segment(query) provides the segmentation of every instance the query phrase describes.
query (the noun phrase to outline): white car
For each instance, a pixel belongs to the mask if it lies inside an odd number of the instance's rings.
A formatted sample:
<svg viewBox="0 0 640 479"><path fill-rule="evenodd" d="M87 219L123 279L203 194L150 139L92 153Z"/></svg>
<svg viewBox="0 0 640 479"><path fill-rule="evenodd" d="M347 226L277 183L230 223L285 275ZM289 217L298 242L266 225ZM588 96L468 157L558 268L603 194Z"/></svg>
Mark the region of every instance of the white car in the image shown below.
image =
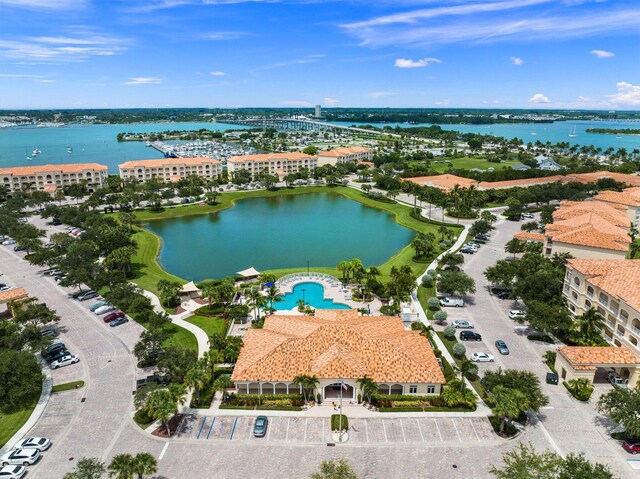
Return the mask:
<svg viewBox="0 0 640 479"><path fill-rule="evenodd" d="M21 479L25 475L27 471L24 466L16 465L9 465L0 468L0 479Z"/></svg>
<svg viewBox="0 0 640 479"><path fill-rule="evenodd" d="M16 240L10 238L5 240L1 243L4 245L11 245L16 244Z"/></svg>
<svg viewBox="0 0 640 479"><path fill-rule="evenodd" d="M452 324L454 328L461 329L473 329L474 327L473 323L463 320L454 320Z"/></svg>
<svg viewBox="0 0 640 479"><path fill-rule="evenodd" d="M475 352L477 353L473 353L471 357L471 361L476 362L493 362L495 357L489 354L480 352Z"/></svg>
<svg viewBox="0 0 640 479"><path fill-rule="evenodd" d="M102 315L116 310L117 309L113 306L108 304L105 305L98 308L94 311L96 315Z"/></svg>
<svg viewBox="0 0 640 479"><path fill-rule="evenodd" d="M522 310L510 310L509 314L509 318L516 320L514 319L525 318L526 316L526 312Z"/></svg>
<svg viewBox="0 0 640 479"><path fill-rule="evenodd" d="M68 355L64 356L58 360L53 361L51 364L51 369L55 369L73 364L74 364L80 361L79 360L78 356L74 355Z"/></svg>
<svg viewBox="0 0 640 479"><path fill-rule="evenodd" d="M38 461L41 454L39 450L31 448L25 449L19 449L19 448L11 451L3 456L0 460L3 466L12 465L25 465L23 466L31 465Z"/></svg>
<svg viewBox="0 0 640 479"><path fill-rule="evenodd" d="M27 437L16 444L14 447L19 448L34 448L39 450L44 451L50 448L52 443L49 439L41 437Z"/></svg>

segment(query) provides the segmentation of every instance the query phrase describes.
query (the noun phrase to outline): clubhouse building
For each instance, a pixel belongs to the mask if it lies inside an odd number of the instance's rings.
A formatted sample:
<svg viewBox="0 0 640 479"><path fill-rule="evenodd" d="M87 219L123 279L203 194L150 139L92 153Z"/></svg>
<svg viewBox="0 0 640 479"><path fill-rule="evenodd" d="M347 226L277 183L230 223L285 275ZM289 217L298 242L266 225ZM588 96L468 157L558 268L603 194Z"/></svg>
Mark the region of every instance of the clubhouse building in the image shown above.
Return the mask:
<svg viewBox="0 0 640 479"><path fill-rule="evenodd" d="M296 377L302 375L314 376L319 380L316 393L320 393L323 400L333 400L339 397L341 389L343 400L354 401L360 392L357 381L366 375L378 384L378 394L438 395L446 381L428 340L417 331L405 330L401 318L389 316L360 316L357 310L316 310L315 316L274 315L267 317L263 329L249 329L244 339L244 343L231 378L238 393L263 394L288 394L301 392L300 386L293 383Z"/></svg>

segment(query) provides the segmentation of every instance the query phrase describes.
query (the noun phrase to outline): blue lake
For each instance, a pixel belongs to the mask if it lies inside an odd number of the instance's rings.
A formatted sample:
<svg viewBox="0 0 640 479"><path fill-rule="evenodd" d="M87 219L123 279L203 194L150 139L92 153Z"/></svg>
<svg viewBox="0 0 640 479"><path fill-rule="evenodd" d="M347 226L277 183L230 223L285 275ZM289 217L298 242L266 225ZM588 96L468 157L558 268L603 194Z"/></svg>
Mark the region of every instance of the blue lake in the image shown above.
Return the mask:
<svg viewBox="0 0 640 479"><path fill-rule="evenodd" d="M408 244L414 235L413 231L397 224L391 214L364 205L333 193L310 194L242 199L231 208L216 213L150 221L141 225L161 237L163 241L159 261L165 270L187 280L198 280L234 276L237 272L253 266L259 271L295 267L334 267L342 260L359 257L366 266L381 264Z"/></svg>

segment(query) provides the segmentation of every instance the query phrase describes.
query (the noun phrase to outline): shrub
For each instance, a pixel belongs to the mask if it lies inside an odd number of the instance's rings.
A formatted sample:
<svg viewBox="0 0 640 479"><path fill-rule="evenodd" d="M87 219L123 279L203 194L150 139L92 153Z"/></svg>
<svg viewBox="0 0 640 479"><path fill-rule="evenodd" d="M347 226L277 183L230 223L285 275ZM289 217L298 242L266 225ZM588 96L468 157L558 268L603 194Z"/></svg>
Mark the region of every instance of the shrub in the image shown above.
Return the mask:
<svg viewBox="0 0 640 479"><path fill-rule="evenodd" d="M136 412L133 418L136 423L142 427L144 427L152 423L153 419L149 416L146 410L147 409L141 409L137 411Z"/></svg>
<svg viewBox="0 0 640 479"><path fill-rule="evenodd" d="M448 248L447 242L443 241L438 244L440 250L444 250Z"/></svg>
<svg viewBox="0 0 640 479"><path fill-rule="evenodd" d="M563 384L575 399L585 402L589 400L594 390L587 378L580 378L567 381L563 381Z"/></svg>
<svg viewBox="0 0 640 479"><path fill-rule="evenodd" d="M448 326L444 329L443 333L446 339L451 340L455 339L456 330L457 329L452 326Z"/></svg>
<svg viewBox="0 0 640 479"><path fill-rule="evenodd" d="M435 310L439 309L440 305L439 301L437 297L431 297L427 300L427 304L429 308L430 309Z"/></svg>
<svg viewBox="0 0 640 479"><path fill-rule="evenodd" d="M348 419L346 415L342 414L343 415L337 414L333 414L331 417L331 431L339 431L341 425L343 431L348 430Z"/></svg>
<svg viewBox="0 0 640 479"><path fill-rule="evenodd" d="M434 320L437 322L445 322L448 316L446 312L442 310L441 310L434 312Z"/></svg>
<svg viewBox="0 0 640 479"><path fill-rule="evenodd" d="M421 282L422 286L427 288L432 286L433 284L434 278L430 275L426 274L422 277Z"/></svg>
<svg viewBox="0 0 640 479"><path fill-rule="evenodd" d="M426 274L434 278L436 277L437 273L438 272L434 269L428 269L426 272Z"/></svg>
<svg viewBox="0 0 640 479"><path fill-rule="evenodd" d="M243 406L257 406L260 404L265 404L295 406L302 406L304 402L303 396L300 394L283 394L279 395L265 394L260 395L256 394L239 394L231 393L226 405Z"/></svg>
<svg viewBox="0 0 640 479"><path fill-rule="evenodd" d="M527 339L531 341L537 341L544 342L550 344L554 344L554 341L549 335L545 334L529 334L528 336L527 334Z"/></svg>
<svg viewBox="0 0 640 479"><path fill-rule="evenodd" d="M557 355L555 351L546 351L543 356L544 360L547 365L554 373L556 372L555 368L555 364L556 358Z"/></svg>
<svg viewBox="0 0 640 479"><path fill-rule="evenodd" d="M453 353L456 357L461 357L465 355L466 350L465 346L461 343L455 343L452 349Z"/></svg>

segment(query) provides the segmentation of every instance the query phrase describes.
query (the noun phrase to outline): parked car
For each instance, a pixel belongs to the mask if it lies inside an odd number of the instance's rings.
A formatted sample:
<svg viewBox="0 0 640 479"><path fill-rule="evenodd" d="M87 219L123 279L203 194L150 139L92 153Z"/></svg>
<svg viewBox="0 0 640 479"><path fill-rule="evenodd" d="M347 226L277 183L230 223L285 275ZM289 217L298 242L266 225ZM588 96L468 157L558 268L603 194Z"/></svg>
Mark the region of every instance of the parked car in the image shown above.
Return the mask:
<svg viewBox="0 0 640 479"><path fill-rule="evenodd" d="M483 337L479 334L470 330L460 331L459 337L461 341L481 341Z"/></svg>
<svg viewBox="0 0 640 479"><path fill-rule="evenodd" d="M514 320L518 319L522 319L526 317L526 312L522 310L513 309L515 310L510 310L509 314L509 318Z"/></svg>
<svg viewBox="0 0 640 479"><path fill-rule="evenodd" d="M17 244L14 246L14 250L15 252L26 251L26 247Z"/></svg>
<svg viewBox="0 0 640 479"><path fill-rule="evenodd" d="M79 360L78 356L74 355L68 354L59 359L52 362L51 365L51 369L55 369L73 364L74 364L80 361Z"/></svg>
<svg viewBox="0 0 640 479"><path fill-rule="evenodd" d="M55 281L55 282L59 283L65 279L66 279L67 275L66 273L62 273L64 274L56 275L54 279Z"/></svg>
<svg viewBox="0 0 640 479"><path fill-rule="evenodd" d="M254 424L253 432L255 437L263 437L266 435L268 424L268 418L265 416L258 416Z"/></svg>
<svg viewBox="0 0 640 479"><path fill-rule="evenodd" d="M503 340L499 339L495 341L495 345L501 355L509 355L509 350L506 344Z"/></svg>
<svg viewBox="0 0 640 479"><path fill-rule="evenodd" d="M476 252L476 250L472 248L468 247L465 246L459 250L460 253L469 254L475 254Z"/></svg>
<svg viewBox="0 0 640 479"><path fill-rule="evenodd" d="M475 236L474 239L478 241L488 241L489 239L489 235L480 233Z"/></svg>
<svg viewBox="0 0 640 479"><path fill-rule="evenodd" d="M440 300L440 305L443 307L463 307L464 305L464 300L460 298L453 298L445 297L441 299Z"/></svg>
<svg viewBox="0 0 640 479"><path fill-rule="evenodd" d="M4 245L12 245L16 244L16 240L9 238L7 239L6 239L1 243Z"/></svg>
<svg viewBox="0 0 640 479"><path fill-rule="evenodd" d="M548 372L546 375L546 383L549 384L557 385L559 381L559 378L557 374L552 372Z"/></svg>
<svg viewBox="0 0 640 479"><path fill-rule="evenodd" d="M89 308L91 310L90 311L94 312L99 308L103 306L108 305L108 302L104 300L100 300L91 304Z"/></svg>
<svg viewBox="0 0 640 479"><path fill-rule="evenodd" d="M66 347L64 343L60 342L56 342L41 351L42 357L46 359L48 357L60 351L66 350Z"/></svg>
<svg viewBox="0 0 640 479"><path fill-rule="evenodd" d="M525 212L521 214L521 218L524 219L534 219L534 215L531 213Z"/></svg>
<svg viewBox="0 0 640 479"><path fill-rule="evenodd" d="M136 388L140 388L149 384L157 384L164 385L168 384L168 380L162 376L156 375L150 375L145 378L139 379L136 382Z"/></svg>
<svg viewBox="0 0 640 479"><path fill-rule="evenodd" d="M57 361L63 358L63 357L71 355L71 354L68 350L64 349L63 349L50 354L45 357L44 358L47 363L51 364L55 361Z"/></svg>
<svg viewBox="0 0 640 479"><path fill-rule="evenodd" d="M454 320L452 324L454 328L461 329L473 329L474 327L473 323L469 322L465 320Z"/></svg>
<svg viewBox="0 0 640 479"><path fill-rule="evenodd" d="M50 440L46 438L42 437L27 437L17 443L14 447L19 448L34 448L39 450L44 451L50 448L52 444Z"/></svg>
<svg viewBox="0 0 640 479"><path fill-rule="evenodd" d="M54 276L58 274L62 274L64 273L60 270L56 268L51 268L44 271L43 274L49 276Z"/></svg>
<svg viewBox="0 0 640 479"><path fill-rule="evenodd" d="M22 449L18 448L13 450L2 456L1 461L3 466L12 465L25 465L23 466L31 465L38 461L40 457L40 451L32 448L28 449Z"/></svg>
<svg viewBox="0 0 640 479"><path fill-rule="evenodd" d="M80 301L83 301L95 298L99 296L99 295L96 291L90 290L89 291L85 291L79 294L76 299Z"/></svg>
<svg viewBox="0 0 640 479"><path fill-rule="evenodd" d="M51 223L52 225L57 226L62 224L62 223L60 219L56 217L53 217Z"/></svg>
<svg viewBox="0 0 640 479"><path fill-rule="evenodd" d="M26 474L27 470L24 466L16 465L8 465L0 468L0 479L20 479Z"/></svg>
<svg viewBox="0 0 640 479"><path fill-rule="evenodd" d="M8 291L12 289L13 288L3 283L0 283L0 292Z"/></svg>
<svg viewBox="0 0 640 479"><path fill-rule="evenodd" d="M49 327L41 330L41 334L43 338L50 338L52 339L58 336L59 332L54 328Z"/></svg>
<svg viewBox="0 0 640 479"><path fill-rule="evenodd" d="M103 317L103 322L108 323L117 319L125 317L125 313L121 311L117 311L108 314Z"/></svg>
<svg viewBox="0 0 640 479"><path fill-rule="evenodd" d="M493 362L495 357L490 354L485 353L481 352L476 352L471 355L471 361L476 362Z"/></svg>
<svg viewBox="0 0 640 479"><path fill-rule="evenodd" d="M608 372L607 377L608 381L613 385L617 387L627 387L628 385L628 380L623 378L616 373L615 371L612 371Z"/></svg>
<svg viewBox="0 0 640 479"><path fill-rule="evenodd" d="M128 322L128 318L125 316L123 316L109 322L109 326L112 327L116 327L125 323Z"/></svg>
<svg viewBox="0 0 640 479"><path fill-rule="evenodd" d="M117 309L113 306L109 304L105 304L105 305L99 307L93 312L97 315L102 315L116 310Z"/></svg>
<svg viewBox="0 0 640 479"><path fill-rule="evenodd" d="M496 294L496 295L499 299L504 300L506 300L510 298L511 297L511 293L508 291L502 291Z"/></svg>
<svg viewBox="0 0 640 479"><path fill-rule="evenodd" d="M623 443L622 445L625 450L630 453L634 455L640 453L640 439L626 439Z"/></svg>

